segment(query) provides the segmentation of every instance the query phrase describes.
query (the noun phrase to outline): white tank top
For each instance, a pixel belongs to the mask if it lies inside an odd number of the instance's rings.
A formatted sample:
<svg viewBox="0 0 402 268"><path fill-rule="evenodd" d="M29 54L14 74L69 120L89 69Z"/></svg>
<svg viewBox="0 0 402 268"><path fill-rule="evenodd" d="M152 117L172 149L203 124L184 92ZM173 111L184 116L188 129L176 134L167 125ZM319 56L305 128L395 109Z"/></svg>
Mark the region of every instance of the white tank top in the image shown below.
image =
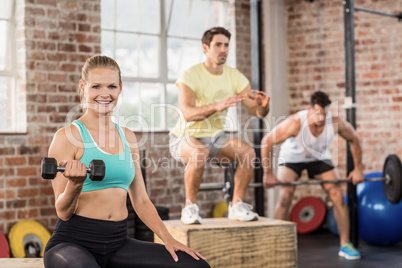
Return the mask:
<svg viewBox="0 0 402 268"><path fill-rule="evenodd" d="M300 130L296 137L289 137L281 146L279 157L279 163L293 163L310 162L314 161L331 159L328 149L335 135L333 125L331 113L329 111L326 117L324 129L322 133L317 137L313 136L310 130L307 118L308 110L303 110L298 112L301 124Z"/></svg>

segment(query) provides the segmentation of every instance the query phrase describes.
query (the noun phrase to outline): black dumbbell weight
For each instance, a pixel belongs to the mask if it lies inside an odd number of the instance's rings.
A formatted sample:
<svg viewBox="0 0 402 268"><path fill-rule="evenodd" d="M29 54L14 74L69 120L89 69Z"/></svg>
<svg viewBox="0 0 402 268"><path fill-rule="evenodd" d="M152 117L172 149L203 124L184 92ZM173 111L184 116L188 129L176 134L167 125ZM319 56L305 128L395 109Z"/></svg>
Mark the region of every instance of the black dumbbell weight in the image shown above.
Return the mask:
<svg viewBox="0 0 402 268"><path fill-rule="evenodd" d="M55 158L43 158L42 163L42 169L41 174L42 178L47 179L54 179L56 176L57 172L63 172L65 171L65 167L59 166L57 166L57 162ZM101 160L92 160L90 163L89 167L87 167L87 173L89 173L89 176L92 181L102 181L105 175L105 163Z"/></svg>

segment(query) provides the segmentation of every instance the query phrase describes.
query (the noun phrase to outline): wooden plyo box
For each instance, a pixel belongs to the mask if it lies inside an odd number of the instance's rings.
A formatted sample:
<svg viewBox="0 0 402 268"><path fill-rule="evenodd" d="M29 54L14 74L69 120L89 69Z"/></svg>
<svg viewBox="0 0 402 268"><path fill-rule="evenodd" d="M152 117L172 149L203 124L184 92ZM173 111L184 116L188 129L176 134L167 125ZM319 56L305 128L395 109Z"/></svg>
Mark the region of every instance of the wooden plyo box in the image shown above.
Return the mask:
<svg viewBox="0 0 402 268"><path fill-rule="evenodd" d="M297 267L297 241L296 224L291 222L271 219L260 217L258 221L248 222L233 221L226 218L219 218L203 219L202 225L184 225L178 220L169 220L164 222L168 230L175 239L197 251L205 257L212 268L278 268ZM163 244L162 242L155 234L155 242Z"/></svg>
<svg viewBox="0 0 402 268"><path fill-rule="evenodd" d="M0 267L3 268L44 268L43 259L44 258L0 258Z"/></svg>

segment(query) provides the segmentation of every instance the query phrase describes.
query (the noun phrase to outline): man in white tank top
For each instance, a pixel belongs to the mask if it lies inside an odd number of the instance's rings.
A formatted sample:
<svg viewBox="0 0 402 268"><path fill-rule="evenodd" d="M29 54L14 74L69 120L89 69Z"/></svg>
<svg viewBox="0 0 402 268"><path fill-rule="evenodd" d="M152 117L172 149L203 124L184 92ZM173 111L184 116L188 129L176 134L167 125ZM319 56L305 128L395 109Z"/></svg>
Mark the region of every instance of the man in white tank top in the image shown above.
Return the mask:
<svg viewBox="0 0 402 268"><path fill-rule="evenodd" d="M340 117L332 116L328 109L331 102L327 94L318 91L312 94L308 109L292 115L282 122L262 139L261 154L264 170L263 182L265 187L273 187L276 182L286 182L295 181L299 179L303 170L307 170L309 177L319 180L332 180L339 179L339 175L332 162L328 149L335 135L338 134L350 144L354 162L354 169L347 178L353 180L354 185L364 180L360 141L357 134L352 126L346 121ZM343 193L339 184L322 184L323 188L328 194L334 206L334 214L338 229L341 247L338 255L350 260L360 259L360 254L349 241L349 230L350 226L348 209L344 202ZM288 219L288 214L295 190L295 186L284 186L279 188L279 198L275 208L275 218L284 220ZM271 170L273 145L282 143L279 158L279 166L276 178Z"/></svg>

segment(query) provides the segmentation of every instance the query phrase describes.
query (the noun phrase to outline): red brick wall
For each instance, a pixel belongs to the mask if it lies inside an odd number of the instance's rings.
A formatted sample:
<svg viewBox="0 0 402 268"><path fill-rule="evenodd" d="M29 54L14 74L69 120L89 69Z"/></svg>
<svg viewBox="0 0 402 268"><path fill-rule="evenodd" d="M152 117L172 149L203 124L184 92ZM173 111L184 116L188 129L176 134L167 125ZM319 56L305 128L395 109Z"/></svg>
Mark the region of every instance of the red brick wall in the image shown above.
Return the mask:
<svg viewBox="0 0 402 268"><path fill-rule="evenodd" d="M388 154L394 153L402 157L402 81L401 77L402 67L402 56L401 52L402 44L402 24L395 19L355 11L356 86L357 120L357 131L362 142L363 152L363 162L366 166L365 173L382 170L383 162ZM317 0L312 3L308 1L286 0L288 27L287 31L288 53L288 77L290 114L306 107L310 95L313 91L320 90L327 92L332 100L338 107L340 116L345 117L345 113L341 106L344 102L345 90L345 67L343 10L342 1L334 0ZM356 6L397 14L402 11L402 2L390 0L355 0ZM346 155L345 142L340 139L336 139L331 149L342 177L346 176ZM318 187L298 187L296 199L308 195L320 195L324 197L324 193Z"/></svg>
<svg viewBox="0 0 402 268"><path fill-rule="evenodd" d="M246 76L251 83L252 79L251 64L252 64L251 57L251 29L250 20L251 22L250 13L250 0L238 0L235 2L236 10L235 16L236 26L236 48L237 52L236 57L236 68ZM254 146L253 129L253 120L246 108L240 105L238 110L238 114L240 117L240 122L238 132L238 137L244 142L251 146ZM255 206L254 193L254 189L248 189L244 201ZM251 181L255 181L253 177Z"/></svg>
<svg viewBox="0 0 402 268"><path fill-rule="evenodd" d="M236 24L236 47L237 51L236 58L236 66L247 78L251 80L251 54L250 19L250 5L249 0L237 0L235 4L236 10L235 16Z"/></svg>
<svg viewBox="0 0 402 268"><path fill-rule="evenodd" d="M42 158L46 156L52 137L57 130L71 122L66 117L68 112L79 105L77 86L80 76L80 69L87 57L100 53L100 7L99 0L74 0L68 1L46 0L19 0L18 15L18 69L19 91L26 91L27 133L19 135L14 134L0 135L0 230L7 234L12 225L22 219L37 220L52 230L57 219L54 208L54 197L50 182L40 178L40 163ZM184 199L184 188L182 167L172 160L167 147L169 134L163 133L137 133L139 141L143 136L145 141L141 149L146 149L149 161L147 172L147 187L151 200L157 205L170 207L170 218L179 218ZM210 218L214 203L224 198L220 191L201 192L198 197L201 208L201 216ZM204 175L204 181L223 181L223 169L207 168ZM241 39L235 40L241 48L247 48L249 43L247 29L242 30ZM248 13L247 0L242 0L240 6L236 1L235 9L245 8L244 15ZM236 57L238 61L247 60L248 56L241 53ZM242 69L247 64L238 67L250 78L248 72ZM245 21L236 21L244 27Z"/></svg>
<svg viewBox="0 0 402 268"><path fill-rule="evenodd" d="M27 127L27 133L19 135L0 135L0 230L7 233L14 223L22 219L32 219L37 220L51 229L55 223L54 197L50 182L43 180L40 176L40 167L41 159L46 156L49 145L56 130L65 125L65 118L69 110L79 103L77 95L77 85L80 75L80 68L87 57L100 52L100 30L99 1L83 1L29 0L18 1L17 12L17 54L18 86L20 91L26 91Z"/></svg>

